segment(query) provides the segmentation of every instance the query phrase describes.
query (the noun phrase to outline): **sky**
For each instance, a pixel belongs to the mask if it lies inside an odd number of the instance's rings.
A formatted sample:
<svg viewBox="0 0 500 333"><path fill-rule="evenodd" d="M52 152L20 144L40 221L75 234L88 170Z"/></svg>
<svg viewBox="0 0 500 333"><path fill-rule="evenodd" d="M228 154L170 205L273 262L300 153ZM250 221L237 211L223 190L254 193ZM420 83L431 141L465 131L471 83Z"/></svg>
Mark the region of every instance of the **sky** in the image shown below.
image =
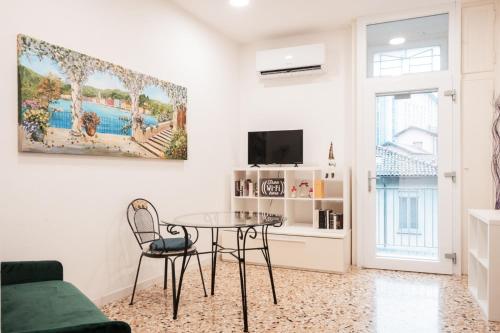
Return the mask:
<svg viewBox="0 0 500 333"><path fill-rule="evenodd" d="M123 91L128 91L120 80L115 76L105 72L97 72L91 75L90 75L88 79L85 83L86 86L91 86L95 88L102 89L117 89Z"/></svg>
<svg viewBox="0 0 500 333"><path fill-rule="evenodd" d="M55 75L65 81L66 78L62 71L59 67L55 61L48 57L44 57L40 60L37 56L35 56L28 54L23 54L20 58L20 64L31 69L32 70L41 75L46 76L50 73Z"/></svg>
<svg viewBox="0 0 500 333"><path fill-rule="evenodd" d="M143 93L145 95L152 99L168 104L169 103L169 99L165 92L157 86L149 85L144 88Z"/></svg>
<svg viewBox="0 0 500 333"><path fill-rule="evenodd" d="M62 79L65 82L67 82L66 77L55 61L48 57L42 57L41 61L37 56L35 56L28 54L23 54L20 58L20 64L31 69L32 70L41 75L46 76L51 73ZM123 91L128 91L120 80L115 76L105 72L97 72L89 76L88 80L85 83L85 85L94 87L100 89L117 89ZM151 99L165 103L169 103L169 98L163 90L156 86L149 85L144 88L143 93Z"/></svg>

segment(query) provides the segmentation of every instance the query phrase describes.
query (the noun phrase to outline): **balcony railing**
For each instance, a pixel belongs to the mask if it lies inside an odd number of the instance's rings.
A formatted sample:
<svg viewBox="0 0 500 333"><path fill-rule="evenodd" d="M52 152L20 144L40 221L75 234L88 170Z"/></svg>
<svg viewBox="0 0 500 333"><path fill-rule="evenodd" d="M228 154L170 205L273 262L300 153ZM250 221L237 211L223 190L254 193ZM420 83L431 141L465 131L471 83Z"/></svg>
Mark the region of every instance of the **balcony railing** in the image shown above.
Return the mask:
<svg viewBox="0 0 500 333"><path fill-rule="evenodd" d="M436 186L422 187L386 186L377 184L377 254L387 256L437 258L438 242L437 224L438 212L438 192Z"/></svg>
<svg viewBox="0 0 500 333"><path fill-rule="evenodd" d="M124 114L119 116L115 115L108 115L98 114L101 123L97 126L97 132L100 133L130 136L132 134L131 125L131 115L124 112ZM72 113L67 111L62 111L58 112L51 112L49 123L50 127L70 129L72 126ZM158 126L157 120L150 116L144 119L144 128L151 127L153 128Z"/></svg>

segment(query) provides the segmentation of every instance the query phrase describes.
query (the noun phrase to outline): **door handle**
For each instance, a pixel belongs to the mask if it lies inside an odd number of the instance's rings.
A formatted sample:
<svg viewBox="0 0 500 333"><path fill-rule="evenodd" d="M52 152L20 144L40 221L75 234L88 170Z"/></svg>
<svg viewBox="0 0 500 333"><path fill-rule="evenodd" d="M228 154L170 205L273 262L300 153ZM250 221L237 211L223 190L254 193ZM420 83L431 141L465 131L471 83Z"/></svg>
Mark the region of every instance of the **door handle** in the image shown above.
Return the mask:
<svg viewBox="0 0 500 333"><path fill-rule="evenodd" d="M456 172L454 171L450 171L452 172L444 172L444 177L449 178L451 178L452 182L455 183L456 183Z"/></svg>
<svg viewBox="0 0 500 333"><path fill-rule="evenodd" d="M381 177L376 176L372 176L372 175L371 171L368 171L368 192L371 192L372 190L372 180L376 180L380 178Z"/></svg>

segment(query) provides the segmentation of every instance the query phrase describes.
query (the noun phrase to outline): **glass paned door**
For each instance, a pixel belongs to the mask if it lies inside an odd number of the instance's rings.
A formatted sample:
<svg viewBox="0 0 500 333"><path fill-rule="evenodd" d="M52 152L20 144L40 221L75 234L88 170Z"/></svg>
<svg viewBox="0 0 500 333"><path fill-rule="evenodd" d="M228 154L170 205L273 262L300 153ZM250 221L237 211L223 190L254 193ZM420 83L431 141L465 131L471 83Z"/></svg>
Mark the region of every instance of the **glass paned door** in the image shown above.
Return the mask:
<svg viewBox="0 0 500 333"><path fill-rule="evenodd" d="M368 89L366 97L371 103L367 104L366 116L363 120L365 131L363 138L365 145L361 148L367 168L367 183L365 189L363 219L367 221L363 228L364 267L436 273L451 274L453 269L451 260L446 258L446 254L452 252L452 226L454 187L452 180L443 175L448 171L453 170L453 114L452 99L444 95L451 81L442 76L425 74L425 76L408 80L375 84ZM434 84L434 88L427 88L430 81Z"/></svg>
<svg viewBox="0 0 500 333"><path fill-rule="evenodd" d="M362 267L448 274L453 273L452 255L459 238L453 219L458 216L457 204L458 200L456 178L449 178L457 169L459 152L455 142L458 138L459 129L459 114L454 112L454 73L457 69L459 42L456 31L456 13L452 6L419 11L413 18L407 13L358 19L357 59L359 67L357 89L356 145L357 149L357 220L359 224L357 233L358 251L357 258Z"/></svg>
<svg viewBox="0 0 500 333"><path fill-rule="evenodd" d="M377 95L376 100L375 146L376 166L376 256L437 260L438 256L438 120L438 93L434 90Z"/></svg>

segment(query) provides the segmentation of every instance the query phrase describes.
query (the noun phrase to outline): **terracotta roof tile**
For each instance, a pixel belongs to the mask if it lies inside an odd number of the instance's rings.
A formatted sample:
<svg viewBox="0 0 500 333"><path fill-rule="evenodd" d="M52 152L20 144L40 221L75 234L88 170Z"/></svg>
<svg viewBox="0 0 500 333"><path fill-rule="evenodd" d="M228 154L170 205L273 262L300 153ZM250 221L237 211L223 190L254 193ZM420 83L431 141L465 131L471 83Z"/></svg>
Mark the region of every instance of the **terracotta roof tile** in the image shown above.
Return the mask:
<svg viewBox="0 0 500 333"><path fill-rule="evenodd" d="M407 177L426 176L433 176L437 175L437 167L434 163L417 159L411 156L402 154L381 146L377 146L376 154L377 160L377 176L403 176Z"/></svg>

